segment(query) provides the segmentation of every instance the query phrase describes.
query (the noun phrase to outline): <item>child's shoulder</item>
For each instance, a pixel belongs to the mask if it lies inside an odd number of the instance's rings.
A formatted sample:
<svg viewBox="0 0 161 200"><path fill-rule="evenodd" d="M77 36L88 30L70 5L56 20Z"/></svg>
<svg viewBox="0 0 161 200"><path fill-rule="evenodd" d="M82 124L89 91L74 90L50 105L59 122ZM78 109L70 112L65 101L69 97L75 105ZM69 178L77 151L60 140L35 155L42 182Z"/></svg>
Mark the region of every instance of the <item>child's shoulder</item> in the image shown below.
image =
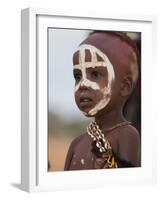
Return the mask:
<svg viewBox="0 0 161 200"><path fill-rule="evenodd" d="M127 125L129 126L125 126L120 129L120 134L118 134L118 141L120 150L122 148L128 147L129 149L131 145L131 148L135 148L133 147L137 148L140 144L140 137L139 133L135 127L131 125Z"/></svg>
<svg viewBox="0 0 161 200"><path fill-rule="evenodd" d="M121 134L118 136L120 136L119 139L126 139L130 140L139 139L140 137L139 133L135 127L131 125L129 125L122 127L120 130Z"/></svg>
<svg viewBox="0 0 161 200"><path fill-rule="evenodd" d="M73 139L70 146L71 146L72 149L76 147L74 146L78 146L76 145L81 142L85 139L86 139L87 135L85 132L84 134L82 134Z"/></svg>

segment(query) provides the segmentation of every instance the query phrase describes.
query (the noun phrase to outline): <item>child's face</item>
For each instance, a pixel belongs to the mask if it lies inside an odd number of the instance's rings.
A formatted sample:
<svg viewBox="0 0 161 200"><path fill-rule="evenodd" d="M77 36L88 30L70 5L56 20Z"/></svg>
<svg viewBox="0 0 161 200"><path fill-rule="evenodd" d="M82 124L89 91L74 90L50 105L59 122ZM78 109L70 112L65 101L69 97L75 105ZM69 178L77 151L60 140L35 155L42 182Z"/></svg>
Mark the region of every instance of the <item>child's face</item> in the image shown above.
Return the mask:
<svg viewBox="0 0 161 200"><path fill-rule="evenodd" d="M75 86L75 97L76 103L80 110L87 116L96 116L99 111L105 111L113 109L118 109L122 106L124 102L123 98L125 99L128 95L132 87L131 82L126 78L134 75L137 68L136 56L131 46L130 46L119 38L110 34L99 33L95 33L91 35L85 40L83 42L75 53L73 59L74 68Z"/></svg>
<svg viewBox="0 0 161 200"><path fill-rule="evenodd" d="M74 54L73 60L74 66L75 88L75 97L76 103L80 110L87 116L94 116L108 104L111 98L111 87L112 83L115 78L115 75L113 67L107 56L100 50L97 48L91 45L84 44L79 47L78 51Z"/></svg>

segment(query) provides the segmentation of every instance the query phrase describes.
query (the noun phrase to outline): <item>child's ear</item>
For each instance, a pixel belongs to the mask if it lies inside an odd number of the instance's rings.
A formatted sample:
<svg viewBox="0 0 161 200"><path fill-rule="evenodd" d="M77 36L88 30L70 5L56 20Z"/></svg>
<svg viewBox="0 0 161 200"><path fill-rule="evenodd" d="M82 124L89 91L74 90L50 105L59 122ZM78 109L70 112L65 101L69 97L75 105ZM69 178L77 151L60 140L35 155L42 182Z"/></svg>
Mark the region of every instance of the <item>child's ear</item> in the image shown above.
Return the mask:
<svg viewBox="0 0 161 200"><path fill-rule="evenodd" d="M120 93L122 97L128 96L132 91L133 89L133 81L132 76L128 76L124 78L121 84L121 88Z"/></svg>

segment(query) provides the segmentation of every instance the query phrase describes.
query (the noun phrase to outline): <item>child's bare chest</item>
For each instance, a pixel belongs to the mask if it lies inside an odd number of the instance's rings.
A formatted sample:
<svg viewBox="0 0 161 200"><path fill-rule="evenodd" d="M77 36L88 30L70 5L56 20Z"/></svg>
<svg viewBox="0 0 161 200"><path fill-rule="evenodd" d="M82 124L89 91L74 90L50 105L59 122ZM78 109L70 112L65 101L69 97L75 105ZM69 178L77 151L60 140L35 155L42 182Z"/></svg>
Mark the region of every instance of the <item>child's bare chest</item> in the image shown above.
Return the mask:
<svg viewBox="0 0 161 200"><path fill-rule="evenodd" d="M95 160L97 159L96 155L93 153L92 148L93 148L92 144L93 142L91 138L88 137L90 136L85 136L85 138L84 138L80 141L79 142L73 153L71 162L70 166L70 170L72 170L93 169L94 167ZM109 141L111 144L111 145L115 152L117 151L117 140L116 138L108 137Z"/></svg>

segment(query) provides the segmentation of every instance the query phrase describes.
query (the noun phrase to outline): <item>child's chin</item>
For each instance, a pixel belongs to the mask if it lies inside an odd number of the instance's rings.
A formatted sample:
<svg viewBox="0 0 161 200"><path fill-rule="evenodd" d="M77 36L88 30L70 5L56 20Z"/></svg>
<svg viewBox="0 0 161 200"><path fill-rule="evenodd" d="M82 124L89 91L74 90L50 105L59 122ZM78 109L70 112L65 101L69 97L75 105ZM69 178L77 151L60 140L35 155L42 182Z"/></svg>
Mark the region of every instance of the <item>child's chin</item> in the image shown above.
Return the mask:
<svg viewBox="0 0 161 200"><path fill-rule="evenodd" d="M79 109L85 116L90 118L91 117L95 117L95 113L91 113L91 111L93 108L93 106L90 106L86 108L84 106L83 108L79 107Z"/></svg>
<svg viewBox="0 0 161 200"><path fill-rule="evenodd" d="M91 118L89 117L94 117L95 115L88 114L90 113L88 112L82 111L82 112L86 117Z"/></svg>

